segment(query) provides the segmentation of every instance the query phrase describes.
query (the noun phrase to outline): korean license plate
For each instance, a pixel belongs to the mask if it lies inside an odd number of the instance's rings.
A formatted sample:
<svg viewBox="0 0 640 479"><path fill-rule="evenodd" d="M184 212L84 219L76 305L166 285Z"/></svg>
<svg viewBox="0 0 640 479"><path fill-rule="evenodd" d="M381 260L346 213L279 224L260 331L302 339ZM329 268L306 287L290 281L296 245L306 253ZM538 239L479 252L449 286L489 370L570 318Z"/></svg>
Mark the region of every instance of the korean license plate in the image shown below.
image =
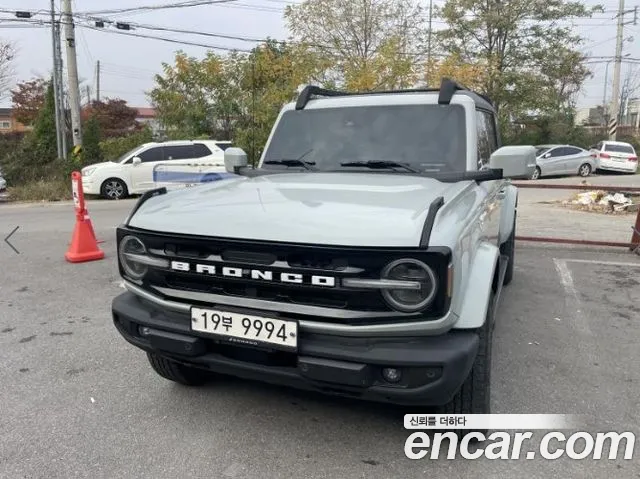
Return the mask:
<svg viewBox="0 0 640 479"><path fill-rule="evenodd" d="M232 343L256 346L270 346L275 348L293 351L297 350L298 328L298 322L236 313L218 310L195 308L191 309L191 330L218 336Z"/></svg>

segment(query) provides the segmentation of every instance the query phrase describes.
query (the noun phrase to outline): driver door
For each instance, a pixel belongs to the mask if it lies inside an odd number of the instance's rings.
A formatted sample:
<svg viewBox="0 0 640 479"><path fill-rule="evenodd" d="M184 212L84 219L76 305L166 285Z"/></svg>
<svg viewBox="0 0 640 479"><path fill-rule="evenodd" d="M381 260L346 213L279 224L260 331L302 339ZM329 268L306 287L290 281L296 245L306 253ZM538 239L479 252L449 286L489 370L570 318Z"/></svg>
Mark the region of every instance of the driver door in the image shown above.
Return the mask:
<svg viewBox="0 0 640 479"><path fill-rule="evenodd" d="M556 147L546 152L540 161L540 165L542 170L545 175L557 175L565 173L565 163L566 161L563 147Z"/></svg>
<svg viewBox="0 0 640 479"><path fill-rule="evenodd" d="M140 158L141 162L137 164L133 163L131 166L131 177L133 186L136 192L143 192L152 189L156 186L153 180L153 171L155 166L162 163L164 160L164 146L154 146L136 155Z"/></svg>

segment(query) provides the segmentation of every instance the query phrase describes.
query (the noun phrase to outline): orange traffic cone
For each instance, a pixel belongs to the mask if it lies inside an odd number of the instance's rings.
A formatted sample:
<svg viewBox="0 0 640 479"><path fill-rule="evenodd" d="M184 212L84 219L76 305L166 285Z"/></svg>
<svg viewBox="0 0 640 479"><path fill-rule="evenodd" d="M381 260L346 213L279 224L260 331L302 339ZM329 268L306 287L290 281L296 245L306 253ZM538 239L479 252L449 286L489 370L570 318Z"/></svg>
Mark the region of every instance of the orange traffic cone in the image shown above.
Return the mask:
<svg viewBox="0 0 640 479"><path fill-rule="evenodd" d="M76 216L76 222L70 246L65 256L67 261L74 263L104 259L104 252L99 249L94 232L91 221L86 211Z"/></svg>

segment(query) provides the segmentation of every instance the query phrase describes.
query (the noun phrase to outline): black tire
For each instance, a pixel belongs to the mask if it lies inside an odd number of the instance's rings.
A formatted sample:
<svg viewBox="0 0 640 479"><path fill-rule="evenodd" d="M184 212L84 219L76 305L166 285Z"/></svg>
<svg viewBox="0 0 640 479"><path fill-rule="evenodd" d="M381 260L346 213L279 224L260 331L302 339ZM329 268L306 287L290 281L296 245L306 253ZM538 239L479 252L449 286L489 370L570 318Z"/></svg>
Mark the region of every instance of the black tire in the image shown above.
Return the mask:
<svg viewBox="0 0 640 479"><path fill-rule="evenodd" d="M485 323L482 328L478 331L480 336L479 347L476 358L468 377L452 400L442 408L442 414L490 414L491 386L491 365L492 341L494 318L494 297L493 293L490 298ZM487 430L461 430L460 433L479 432L486 435Z"/></svg>
<svg viewBox="0 0 640 479"><path fill-rule="evenodd" d="M515 255L515 245L516 227L516 223L517 213L514 221L512 231L510 235L506 241L500 246L500 254L508 257L508 264L503 281L503 285L508 285L512 280L514 275Z"/></svg>
<svg viewBox="0 0 640 479"><path fill-rule="evenodd" d="M199 386L205 383L208 377L207 372L199 369L181 364L153 353L146 353L151 366L157 374L166 379L187 386Z"/></svg>
<svg viewBox="0 0 640 479"><path fill-rule="evenodd" d="M541 170L540 168L536 166L535 169L530 178L532 180L536 180L540 178L541 174Z"/></svg>
<svg viewBox="0 0 640 479"><path fill-rule="evenodd" d="M101 197L111 200L117 200L126 198L128 195L128 189L126 183L122 180L118 178L110 178L105 180L101 186Z"/></svg>
<svg viewBox="0 0 640 479"><path fill-rule="evenodd" d="M587 163L580 165L578 172L579 176L583 177L587 177L591 175L592 170L591 166Z"/></svg>

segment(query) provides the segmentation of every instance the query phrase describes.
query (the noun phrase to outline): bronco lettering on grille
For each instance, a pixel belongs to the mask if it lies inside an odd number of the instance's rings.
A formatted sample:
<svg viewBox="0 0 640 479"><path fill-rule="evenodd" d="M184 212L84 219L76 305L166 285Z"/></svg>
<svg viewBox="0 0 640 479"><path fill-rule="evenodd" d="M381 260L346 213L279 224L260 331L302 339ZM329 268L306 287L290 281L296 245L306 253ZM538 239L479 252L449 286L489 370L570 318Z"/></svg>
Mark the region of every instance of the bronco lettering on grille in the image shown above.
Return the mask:
<svg viewBox="0 0 640 479"><path fill-rule="evenodd" d="M277 281L281 283L298 284L304 284L321 287L336 287L336 278L329 276L313 275L305 277L302 273L280 272L275 272L268 270L248 269L236 267L221 266L202 264L192 264L187 262L171 261L171 270L185 272L233 278L247 278L269 282L273 281Z"/></svg>

